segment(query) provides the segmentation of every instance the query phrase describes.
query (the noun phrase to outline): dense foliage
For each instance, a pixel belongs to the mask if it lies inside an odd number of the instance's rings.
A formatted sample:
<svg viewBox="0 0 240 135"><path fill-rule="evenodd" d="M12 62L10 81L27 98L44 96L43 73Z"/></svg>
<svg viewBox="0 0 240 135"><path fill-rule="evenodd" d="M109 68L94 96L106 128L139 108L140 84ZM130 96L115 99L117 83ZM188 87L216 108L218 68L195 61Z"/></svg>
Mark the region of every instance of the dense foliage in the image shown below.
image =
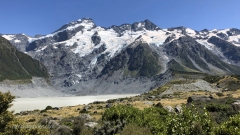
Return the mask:
<svg viewBox="0 0 240 135"><path fill-rule="evenodd" d="M225 105L221 106L217 104L209 104L205 110L205 108L201 110L197 109L194 105L188 106L184 106L181 113L172 113L166 112L163 108L159 107L155 107L145 108L144 110L140 110L131 106L126 105L122 105L114 106L110 108L105 111L102 117L103 121L116 121L120 119L121 121L126 120L127 123L123 131L123 134L129 134L125 131L126 129L130 130L131 134L139 134L138 131L139 128L144 128L143 132L151 132L151 134L165 135L169 134L170 135L215 135L213 134L222 135L234 135L240 133L240 114L235 115L228 120L220 124L216 124L211 115L209 111L225 111L230 106Z"/></svg>
<svg viewBox="0 0 240 135"><path fill-rule="evenodd" d="M197 111L197 109L193 106L189 107L191 108L184 107L183 109L183 113L179 114L177 114L171 113L168 118L165 127L167 130L166 129L166 134L177 135L184 135L182 134L189 135L208 135L212 134L213 130L214 130L213 123L210 118L210 116L209 114L205 109L203 113Z"/></svg>

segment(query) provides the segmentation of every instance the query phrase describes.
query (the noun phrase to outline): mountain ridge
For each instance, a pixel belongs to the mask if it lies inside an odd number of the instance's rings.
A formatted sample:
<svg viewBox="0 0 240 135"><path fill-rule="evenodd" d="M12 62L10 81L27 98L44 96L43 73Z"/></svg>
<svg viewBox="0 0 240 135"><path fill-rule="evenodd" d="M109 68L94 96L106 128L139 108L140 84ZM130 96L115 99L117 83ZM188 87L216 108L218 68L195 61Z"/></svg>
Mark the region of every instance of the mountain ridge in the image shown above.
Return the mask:
<svg viewBox="0 0 240 135"><path fill-rule="evenodd" d="M235 28L220 30L206 30L198 31L183 27L175 27L166 29L162 29L150 21L146 20L140 22L136 22L132 24L113 25L108 28L97 26L92 19L84 18L69 23L50 34L36 38L28 37L24 38L19 35L1 35L7 38L20 50L43 62L53 77L52 81L55 87L63 91L77 94L82 93L88 94L91 90L101 94L108 93L115 87L120 84L123 89L130 90L125 92L137 92L137 88L133 90L134 85L140 85L145 88L139 88L141 92L147 91L156 84L163 84L157 81L154 77L165 73L170 68L187 72L196 72L212 74L234 74L239 73L237 69L240 65L239 57L240 35L240 30ZM223 48L228 48L226 52ZM220 40L223 45L219 44ZM232 52L236 52L235 56ZM125 84L132 84L128 86Z"/></svg>

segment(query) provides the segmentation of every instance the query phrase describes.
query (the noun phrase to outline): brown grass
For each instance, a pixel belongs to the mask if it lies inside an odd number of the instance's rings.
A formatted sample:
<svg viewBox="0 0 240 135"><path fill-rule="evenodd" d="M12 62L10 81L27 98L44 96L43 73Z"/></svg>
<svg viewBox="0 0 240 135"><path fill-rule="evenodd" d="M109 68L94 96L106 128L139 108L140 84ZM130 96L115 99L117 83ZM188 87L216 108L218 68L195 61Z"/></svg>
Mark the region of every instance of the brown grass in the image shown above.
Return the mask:
<svg viewBox="0 0 240 135"><path fill-rule="evenodd" d="M128 98L122 102L116 102L112 105L125 104L125 105L129 104L141 110L145 108L147 108L153 106L145 103L147 102L151 102L154 104L156 104L160 102L163 106L170 106L174 107L177 105L186 104L187 102L187 98L190 96L195 95L199 95L210 96L210 93L215 99L224 98L230 96L234 98L239 98L240 96L240 90L236 90L238 91L227 91L223 92L223 96L220 97L215 94L217 93L203 92L205 91L179 93L178 92L177 97L169 98L165 98L158 101L142 100L140 101L138 97L133 97L128 102ZM66 118L79 116L80 115L79 111L83 109L85 105L79 105L75 106L72 106L62 107L58 110L47 110L47 112L41 113L39 112L41 111L34 111L33 113L29 113L28 115L17 116L20 120L27 121L30 119L36 119L36 121L32 122L28 122L25 124L31 124L36 123L41 119L45 117L49 117L49 116L61 119L62 118ZM97 104L93 104L91 103L88 105L91 105L91 109L88 110L90 115L91 115L92 119L97 120L95 121L101 120L103 114L106 108L106 103ZM80 110L77 109L79 108Z"/></svg>

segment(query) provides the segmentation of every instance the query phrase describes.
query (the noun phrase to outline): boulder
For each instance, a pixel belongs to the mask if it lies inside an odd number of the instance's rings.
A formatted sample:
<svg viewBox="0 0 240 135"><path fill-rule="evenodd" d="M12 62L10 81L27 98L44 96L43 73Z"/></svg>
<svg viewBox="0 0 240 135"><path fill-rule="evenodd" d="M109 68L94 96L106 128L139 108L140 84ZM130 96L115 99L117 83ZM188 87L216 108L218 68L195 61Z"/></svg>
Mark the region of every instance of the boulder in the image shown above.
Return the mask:
<svg viewBox="0 0 240 135"><path fill-rule="evenodd" d="M239 105L240 107L240 100L236 100L231 104Z"/></svg>
<svg viewBox="0 0 240 135"><path fill-rule="evenodd" d="M149 96L149 98L153 99L157 98L154 96Z"/></svg>
<svg viewBox="0 0 240 135"><path fill-rule="evenodd" d="M182 111L182 107L179 105L178 104L175 108L175 110L177 113L181 113Z"/></svg>
<svg viewBox="0 0 240 135"><path fill-rule="evenodd" d="M26 111L22 111L21 110L20 115L28 115L28 112Z"/></svg>
<svg viewBox="0 0 240 135"><path fill-rule="evenodd" d="M54 128L58 127L59 125L59 123L54 120L49 120L48 125L51 129Z"/></svg>
<svg viewBox="0 0 240 135"><path fill-rule="evenodd" d="M162 108L163 107L161 103L159 102L154 106L157 107Z"/></svg>
<svg viewBox="0 0 240 135"><path fill-rule="evenodd" d="M85 107L84 105L84 108L86 111L92 107L90 105L86 105Z"/></svg>
<svg viewBox="0 0 240 135"><path fill-rule="evenodd" d="M50 120L54 120L53 119L52 117L48 117L40 119L39 123L42 125L48 125L48 124Z"/></svg>
<svg viewBox="0 0 240 135"><path fill-rule="evenodd" d="M81 118L88 120L92 118L91 117L89 114L81 114L80 117Z"/></svg>
<svg viewBox="0 0 240 135"><path fill-rule="evenodd" d="M163 108L169 112L175 112L173 108L171 107L173 106L164 106Z"/></svg>
<svg viewBox="0 0 240 135"><path fill-rule="evenodd" d="M187 101L188 103L196 101L203 101L203 102L211 100L211 98L204 96L192 96L188 97Z"/></svg>

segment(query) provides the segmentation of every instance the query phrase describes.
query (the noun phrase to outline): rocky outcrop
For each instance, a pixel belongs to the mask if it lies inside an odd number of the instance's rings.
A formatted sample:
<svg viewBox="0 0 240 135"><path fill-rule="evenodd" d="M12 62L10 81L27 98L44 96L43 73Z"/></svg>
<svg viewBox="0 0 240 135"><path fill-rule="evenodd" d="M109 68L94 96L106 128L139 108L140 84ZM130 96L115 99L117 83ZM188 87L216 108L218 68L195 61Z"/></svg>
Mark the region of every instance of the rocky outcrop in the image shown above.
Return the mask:
<svg viewBox="0 0 240 135"><path fill-rule="evenodd" d="M99 44L101 41L101 37L97 35L99 34L96 32L95 32L93 36L91 38L92 42L96 45L95 46Z"/></svg>
<svg viewBox="0 0 240 135"><path fill-rule="evenodd" d="M112 121L111 122L109 121L104 122L104 123L100 128L96 128L94 131L94 135L101 135L105 134L110 135L116 134L121 132L119 131L122 131L126 124L126 121L116 120L116 122Z"/></svg>
<svg viewBox="0 0 240 135"><path fill-rule="evenodd" d="M204 102L211 100L211 98L206 96L190 96L189 98L188 96L187 102L190 103L195 101L199 101Z"/></svg>
<svg viewBox="0 0 240 135"><path fill-rule="evenodd" d="M226 41L215 36L212 36L212 37L208 39L208 42L213 44L217 47L220 48L223 53L224 56L233 61L237 63L238 62L240 61L240 48Z"/></svg>

